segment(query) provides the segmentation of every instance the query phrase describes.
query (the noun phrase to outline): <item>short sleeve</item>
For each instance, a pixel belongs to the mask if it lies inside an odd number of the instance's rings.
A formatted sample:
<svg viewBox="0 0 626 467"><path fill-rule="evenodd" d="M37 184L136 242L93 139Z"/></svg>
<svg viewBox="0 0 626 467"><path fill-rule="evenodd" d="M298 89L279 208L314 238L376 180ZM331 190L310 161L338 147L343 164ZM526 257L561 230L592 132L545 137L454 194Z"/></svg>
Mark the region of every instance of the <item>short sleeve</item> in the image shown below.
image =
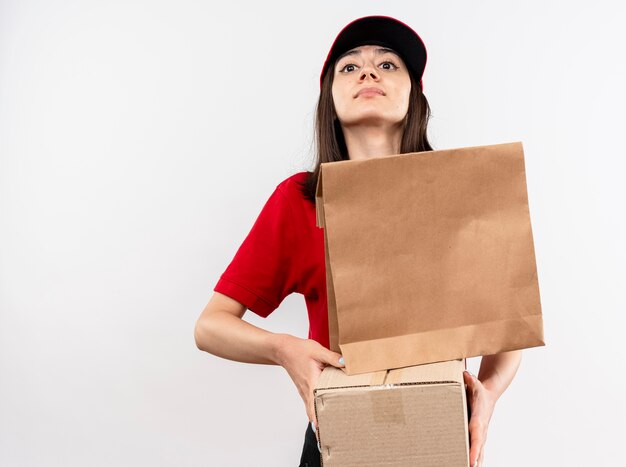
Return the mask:
<svg viewBox="0 0 626 467"><path fill-rule="evenodd" d="M215 285L214 290L235 299L260 316L266 317L278 307L285 297L298 288L299 276L295 269L296 263L296 236L294 220L287 195L279 185L266 202L248 234L238 249L234 257Z"/></svg>

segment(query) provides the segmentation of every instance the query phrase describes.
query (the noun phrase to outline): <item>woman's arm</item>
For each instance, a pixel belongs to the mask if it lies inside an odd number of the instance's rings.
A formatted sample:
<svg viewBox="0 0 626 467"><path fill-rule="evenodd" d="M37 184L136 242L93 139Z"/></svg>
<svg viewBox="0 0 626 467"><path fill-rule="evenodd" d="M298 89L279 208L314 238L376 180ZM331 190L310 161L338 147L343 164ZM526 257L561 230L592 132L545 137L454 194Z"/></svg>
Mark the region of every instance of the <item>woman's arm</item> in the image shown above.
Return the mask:
<svg viewBox="0 0 626 467"><path fill-rule="evenodd" d="M246 307L239 302L219 292L215 292L196 323L194 333L196 344L199 349L220 357L246 363L271 364L283 366L295 384L303 400L310 421L315 421L313 390L318 378L325 366L330 365L338 367L342 366L339 361L341 355L328 349L312 339L303 339L287 334L273 333L255 326L243 320Z"/></svg>
<svg viewBox="0 0 626 467"><path fill-rule="evenodd" d="M478 378L465 371L464 375L467 386L471 415L469 423L470 441L470 466L481 466L484 458L484 446L487 435L487 430L496 402L512 381L520 364L522 354L521 349L482 357Z"/></svg>
<svg viewBox="0 0 626 467"><path fill-rule="evenodd" d="M478 378L489 392L498 399L511 383L517 371L521 361L522 355L522 350L516 350L482 357Z"/></svg>
<svg viewBox="0 0 626 467"><path fill-rule="evenodd" d="M245 305L229 297L215 291L205 308L196 322L194 333L195 341L198 348L211 354L227 359L247 363L270 364L279 364L278 353L280 335L257 327L247 322L242 319L246 309Z"/></svg>

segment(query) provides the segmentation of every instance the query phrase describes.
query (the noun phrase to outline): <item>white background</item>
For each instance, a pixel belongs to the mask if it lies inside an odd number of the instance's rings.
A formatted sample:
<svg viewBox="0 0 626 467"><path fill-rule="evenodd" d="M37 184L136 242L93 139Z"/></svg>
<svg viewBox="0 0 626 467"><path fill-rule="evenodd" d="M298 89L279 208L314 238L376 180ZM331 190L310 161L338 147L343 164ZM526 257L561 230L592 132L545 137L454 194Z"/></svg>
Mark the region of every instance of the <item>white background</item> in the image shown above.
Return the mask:
<svg viewBox="0 0 626 467"><path fill-rule="evenodd" d="M626 231L624 141L626 10L622 2L404 1L236 2L216 4L197 1L14 1L0 1L0 464L4 466L295 466L298 462L307 421L303 403L286 372L281 367L243 364L220 359L196 349L192 329L212 290L276 184L288 176L312 166L312 130L320 67L336 34L348 21L367 14L389 14L411 25L424 38L429 56L423 83L433 112L428 134L435 149L523 141L547 347L526 350L518 376L498 404L492 420L486 454L486 466L617 466L622 461L626 419L624 365ZM291 294L268 320L246 312L245 319L266 329L306 337L308 324L303 296Z"/></svg>

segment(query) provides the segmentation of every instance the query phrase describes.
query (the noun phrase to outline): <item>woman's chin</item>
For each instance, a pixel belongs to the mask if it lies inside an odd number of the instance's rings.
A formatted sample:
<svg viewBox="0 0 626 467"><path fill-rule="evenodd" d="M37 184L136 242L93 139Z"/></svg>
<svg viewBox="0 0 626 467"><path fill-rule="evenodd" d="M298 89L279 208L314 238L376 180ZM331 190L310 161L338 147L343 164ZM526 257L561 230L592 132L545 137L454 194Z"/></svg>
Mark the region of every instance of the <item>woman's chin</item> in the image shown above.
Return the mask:
<svg viewBox="0 0 626 467"><path fill-rule="evenodd" d="M365 112L345 120L341 120L342 126L346 127L365 126L395 126L402 123L404 116L391 116L383 114L379 112Z"/></svg>

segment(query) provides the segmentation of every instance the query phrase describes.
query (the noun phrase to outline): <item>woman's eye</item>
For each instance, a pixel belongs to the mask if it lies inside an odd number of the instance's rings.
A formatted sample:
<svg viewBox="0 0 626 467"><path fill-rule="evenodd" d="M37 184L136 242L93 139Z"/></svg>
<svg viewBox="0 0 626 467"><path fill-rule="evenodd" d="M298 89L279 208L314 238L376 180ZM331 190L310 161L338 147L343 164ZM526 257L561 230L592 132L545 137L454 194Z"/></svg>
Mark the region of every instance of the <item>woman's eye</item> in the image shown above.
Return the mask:
<svg viewBox="0 0 626 467"><path fill-rule="evenodd" d="M389 70L397 69L397 67L393 62L389 61L386 61L381 64L382 67L383 65L384 69ZM392 67L385 67L385 65L389 65Z"/></svg>
<svg viewBox="0 0 626 467"><path fill-rule="evenodd" d="M348 72L353 71L353 69L357 66L353 64L346 64L338 71L343 72ZM352 69L347 70L345 69L350 68Z"/></svg>

